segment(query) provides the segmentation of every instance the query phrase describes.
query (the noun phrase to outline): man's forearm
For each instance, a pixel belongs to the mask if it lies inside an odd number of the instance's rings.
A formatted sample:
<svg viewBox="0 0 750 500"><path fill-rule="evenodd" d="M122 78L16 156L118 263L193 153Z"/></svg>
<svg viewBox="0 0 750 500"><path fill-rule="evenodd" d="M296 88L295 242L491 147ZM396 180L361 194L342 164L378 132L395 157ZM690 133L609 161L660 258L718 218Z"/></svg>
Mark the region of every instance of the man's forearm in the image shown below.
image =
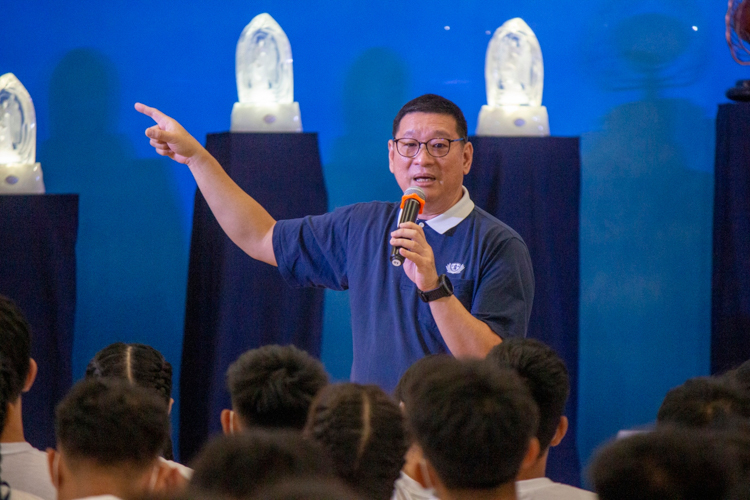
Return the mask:
<svg viewBox="0 0 750 500"><path fill-rule="evenodd" d="M276 222L262 206L240 188L227 174L218 162L207 151L203 150L190 159L187 163L203 196L220 225L232 241L253 258L272 265L277 265L273 250L272 239L273 229Z"/></svg>
<svg viewBox="0 0 750 500"><path fill-rule="evenodd" d="M430 306L433 317L446 344L455 357L475 357L484 358L492 348L503 340L489 328L487 324L471 315L471 314L455 296L450 296L430 302Z"/></svg>

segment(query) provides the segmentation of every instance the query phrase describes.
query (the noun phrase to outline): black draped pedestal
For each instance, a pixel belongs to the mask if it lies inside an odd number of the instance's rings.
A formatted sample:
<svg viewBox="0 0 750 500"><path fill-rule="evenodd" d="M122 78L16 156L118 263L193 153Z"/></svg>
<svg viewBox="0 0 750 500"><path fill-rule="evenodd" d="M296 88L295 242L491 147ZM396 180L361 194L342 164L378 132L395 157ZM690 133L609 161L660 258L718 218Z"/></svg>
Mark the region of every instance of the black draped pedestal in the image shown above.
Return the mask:
<svg viewBox="0 0 750 500"><path fill-rule="evenodd" d="M576 444L579 324L579 244L580 156L578 138L545 137L471 137L474 148L474 163L464 182L474 202L512 227L520 234L528 246L533 265L536 284L534 303L527 337L538 339L553 347L565 361L569 371L571 382L571 391L566 410L570 423L568 434L559 446L550 451L547 473L553 480L574 485L580 484L580 464Z"/></svg>
<svg viewBox="0 0 750 500"><path fill-rule="evenodd" d="M196 194L190 257L185 328L180 385L180 459L185 463L192 458L211 434L220 431L219 413L222 409L231 407L225 384L225 374L228 367L243 351L268 344L293 344L319 358L321 348L323 289L293 289L286 284L275 267L253 260L227 238L198 190ZM206 147L238 185L255 199L277 220L324 213L327 209L327 197L315 133L281 133L275 134L221 133L208 135Z"/></svg>
<svg viewBox="0 0 750 500"><path fill-rule="evenodd" d="M712 308L711 366L712 373L722 372L735 367L750 358L750 103L720 105L716 125L715 185L713 239Z"/></svg>
<svg viewBox="0 0 750 500"><path fill-rule="evenodd" d="M23 415L25 438L34 446L41 449L55 446L54 409L73 383L71 366L76 295L76 266L75 251L78 223L78 195L0 195L0 293L12 299L23 311L32 329L32 357L38 364L38 375L30 391L23 395Z"/></svg>

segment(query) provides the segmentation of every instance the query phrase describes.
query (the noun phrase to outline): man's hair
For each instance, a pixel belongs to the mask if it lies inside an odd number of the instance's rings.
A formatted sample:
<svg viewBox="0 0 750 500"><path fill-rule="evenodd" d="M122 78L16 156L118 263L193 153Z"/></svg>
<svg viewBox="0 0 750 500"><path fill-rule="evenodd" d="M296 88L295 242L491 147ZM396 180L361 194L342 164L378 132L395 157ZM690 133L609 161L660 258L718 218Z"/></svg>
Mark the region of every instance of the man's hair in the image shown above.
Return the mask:
<svg viewBox="0 0 750 500"><path fill-rule="evenodd" d="M328 376L322 364L304 351L292 346L269 345L244 352L227 370L227 383L234 409L239 415L243 422L249 426L303 429L310 405L319 390L328 384Z"/></svg>
<svg viewBox="0 0 750 500"><path fill-rule="evenodd" d="M390 499L404 461L407 445L402 413L398 405L378 386L348 383L328 386L322 390L313 403L304 431L304 435L320 443L332 459L338 475L347 484L367 498L385 500Z"/></svg>
<svg viewBox="0 0 750 500"><path fill-rule="evenodd" d="M750 401L738 387L723 379L710 377L697 377L688 380L683 384L670 390L665 397L658 412L657 419L657 424L670 424L688 427L715 427L720 426L722 422L738 418L745 419L750 418Z"/></svg>
<svg viewBox="0 0 750 500"><path fill-rule="evenodd" d="M164 402L151 391L122 380L102 378L89 378L76 383L57 408L55 426L58 444L69 458L91 461L103 466L129 464L138 467L145 466L158 457L168 435L169 422Z"/></svg>
<svg viewBox="0 0 750 500"><path fill-rule="evenodd" d="M735 384L745 393L746 397L750 397L750 360L747 360L738 367L725 373L722 378L729 381L731 383Z"/></svg>
<svg viewBox="0 0 750 500"><path fill-rule="evenodd" d="M320 446L315 442L304 439L300 433L292 430L254 428L236 435L222 435L209 442L201 452L194 463L194 473L191 480L191 488L213 495L234 498L249 498L260 488L272 485L294 477L316 477L335 478L333 467Z"/></svg>
<svg viewBox="0 0 750 500"><path fill-rule="evenodd" d="M535 339L517 338L510 338L495 346L489 353L486 359L488 363L500 367L508 367L514 369L521 377L530 391L539 409L540 419L536 436L539 441L541 451L546 450L555 434L561 418L565 410L565 406L570 390L570 383L567 369L564 362L551 347Z"/></svg>
<svg viewBox="0 0 750 500"><path fill-rule="evenodd" d="M712 435L697 429L675 428L663 428L653 432L640 434L613 442L597 452L589 470L590 479L600 500L655 500L659 499L682 500L724 500L737 482L738 468L735 458Z"/></svg>
<svg viewBox="0 0 750 500"><path fill-rule="evenodd" d="M23 314L13 301L4 296L0 295L0 352L4 355L11 374L9 393L10 401L16 400L20 395L30 368L31 346L31 329Z"/></svg>
<svg viewBox="0 0 750 500"><path fill-rule="evenodd" d="M395 139L399 128L401 121L406 114L417 112L448 115L454 118L456 122L456 130L460 138L468 139L468 129L466 120L460 108L453 102L443 97L433 94L425 94L409 101L398 112L393 122L393 127L392 134Z"/></svg>
<svg viewBox="0 0 750 500"><path fill-rule="evenodd" d="M362 497L337 479L305 478L294 478L261 490L251 498L255 500L363 500L367 497Z"/></svg>
<svg viewBox="0 0 750 500"><path fill-rule="evenodd" d="M514 481L532 438L536 432L538 424L538 410L528 390L518 375L510 369L499 369L477 360L460 360L445 358L436 363L430 372L407 386L406 411L410 429L443 483L449 489L491 489Z"/></svg>

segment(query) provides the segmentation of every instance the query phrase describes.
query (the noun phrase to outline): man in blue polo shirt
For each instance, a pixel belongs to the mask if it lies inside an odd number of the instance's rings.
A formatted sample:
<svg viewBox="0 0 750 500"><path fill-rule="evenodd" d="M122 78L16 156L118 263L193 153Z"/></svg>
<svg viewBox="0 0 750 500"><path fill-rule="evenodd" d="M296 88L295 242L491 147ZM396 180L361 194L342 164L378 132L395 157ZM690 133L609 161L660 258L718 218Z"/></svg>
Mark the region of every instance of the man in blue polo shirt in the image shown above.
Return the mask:
<svg viewBox="0 0 750 500"><path fill-rule="evenodd" d="M403 372L416 360L429 353L450 353L456 356L483 357L506 336L525 336L533 300L534 282L532 267L525 243L512 229L474 205L462 183L472 164L473 146L468 141L466 119L454 102L430 93L408 102L398 113L393 124L393 139L389 141L389 167L402 190L419 186L427 196L424 210L417 222L398 225L399 203L374 202L351 205L324 215L278 222L229 178L217 161L175 121L155 109L139 103L135 108L158 122L145 131L157 153L188 165L203 195L226 234L251 257L278 267L285 280L293 286L322 286L350 292L354 354L351 378L355 382L374 383L392 391ZM393 267L388 258L391 245L400 247L405 260L402 267Z"/></svg>

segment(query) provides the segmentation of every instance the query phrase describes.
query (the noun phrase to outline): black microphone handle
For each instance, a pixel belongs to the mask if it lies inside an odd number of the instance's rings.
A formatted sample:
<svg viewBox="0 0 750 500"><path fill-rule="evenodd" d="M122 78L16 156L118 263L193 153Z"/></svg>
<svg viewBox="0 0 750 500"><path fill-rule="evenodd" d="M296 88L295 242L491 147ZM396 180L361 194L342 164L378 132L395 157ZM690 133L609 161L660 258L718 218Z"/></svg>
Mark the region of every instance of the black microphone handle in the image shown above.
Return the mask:
<svg viewBox="0 0 750 500"><path fill-rule="evenodd" d="M420 204L417 200L410 198L405 201L403 210L399 219L399 226L405 222L416 222L420 208ZM399 267L403 264L404 258L399 252L400 247L393 246L390 257L392 265Z"/></svg>

